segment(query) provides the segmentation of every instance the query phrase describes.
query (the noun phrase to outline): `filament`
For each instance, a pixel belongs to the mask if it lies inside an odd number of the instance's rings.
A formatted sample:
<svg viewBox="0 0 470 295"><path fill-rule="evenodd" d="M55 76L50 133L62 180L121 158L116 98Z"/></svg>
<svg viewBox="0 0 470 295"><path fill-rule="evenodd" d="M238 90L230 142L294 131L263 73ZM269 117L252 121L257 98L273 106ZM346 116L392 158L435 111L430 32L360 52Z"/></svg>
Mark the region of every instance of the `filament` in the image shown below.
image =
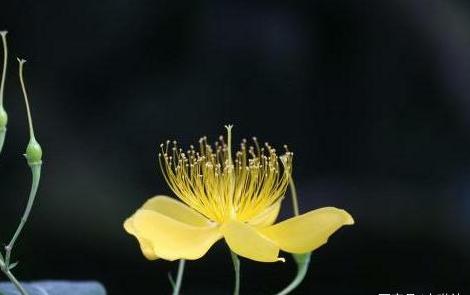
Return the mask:
<svg viewBox="0 0 470 295"><path fill-rule="evenodd" d="M253 141L253 146L247 146L247 140L242 141L239 149L232 158L231 145L231 126L227 126L227 144L221 136L218 141L212 145L208 143L207 137L202 137L199 141L199 147L198 151L192 145L186 152L179 148L176 142L162 144L159 156L159 161L165 180L176 195L185 203L213 221L222 222L229 217L234 217L242 221L247 221L254 217L283 198L288 185L292 169L293 153L286 150L282 156L277 156L276 150L266 142L262 148L255 137Z"/></svg>

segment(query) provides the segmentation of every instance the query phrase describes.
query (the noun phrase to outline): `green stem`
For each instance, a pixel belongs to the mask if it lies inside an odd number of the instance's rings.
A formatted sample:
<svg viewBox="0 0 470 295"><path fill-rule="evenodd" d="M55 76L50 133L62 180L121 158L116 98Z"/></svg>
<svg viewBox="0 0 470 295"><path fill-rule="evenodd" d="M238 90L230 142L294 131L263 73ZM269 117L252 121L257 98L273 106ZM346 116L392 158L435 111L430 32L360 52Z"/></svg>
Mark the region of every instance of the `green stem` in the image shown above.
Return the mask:
<svg viewBox="0 0 470 295"><path fill-rule="evenodd" d="M8 117L3 107L4 91L5 82L7 66L8 56L8 51L6 35L8 33L5 31L1 31L0 33L2 41L3 49L3 65L0 83L0 154L2 151L6 134L6 128Z"/></svg>
<svg viewBox="0 0 470 295"><path fill-rule="evenodd" d="M10 270L9 270L5 272L5 274L18 290L20 291L21 295L28 295L28 293L20 283L11 272Z"/></svg>
<svg viewBox="0 0 470 295"><path fill-rule="evenodd" d="M240 261L237 255L232 251L231 252L231 256L234 268L235 276L235 285L233 294L235 295L239 295L240 285Z"/></svg>
<svg viewBox="0 0 470 295"><path fill-rule="evenodd" d="M303 254L295 256L297 264L297 274L293 281L284 289L280 292L275 295L284 295L288 294L292 291L298 287L305 277L307 273L310 261L310 253L306 253L308 254Z"/></svg>
<svg viewBox="0 0 470 295"><path fill-rule="evenodd" d="M1 270L9 279L19 291L21 294L22 295L28 295L27 291L24 288L19 282L10 270L6 266L2 259L0 257L0 268Z"/></svg>
<svg viewBox="0 0 470 295"><path fill-rule="evenodd" d="M40 161L39 163L34 163L30 164L31 171L32 175L32 183L27 205L24 212L19 224L12 238L9 243L5 248L6 251L5 256L5 263L8 268L10 261L11 253L14 247L16 241L20 235L28 219L35 200L39 184L41 173L41 167L42 165Z"/></svg>
<svg viewBox="0 0 470 295"><path fill-rule="evenodd" d="M179 295L180 290L181 288L183 277L185 265L185 260L183 259L182 258L179 262L179 264L177 276L176 281L174 285L173 292L172 294L175 295Z"/></svg>
<svg viewBox="0 0 470 295"><path fill-rule="evenodd" d="M0 33L2 41L3 49L3 65L1 78L0 83L0 107L4 107L3 106L4 88L6 76L7 67L8 55L8 50L7 41L6 37L7 33L6 31L1 31Z"/></svg>

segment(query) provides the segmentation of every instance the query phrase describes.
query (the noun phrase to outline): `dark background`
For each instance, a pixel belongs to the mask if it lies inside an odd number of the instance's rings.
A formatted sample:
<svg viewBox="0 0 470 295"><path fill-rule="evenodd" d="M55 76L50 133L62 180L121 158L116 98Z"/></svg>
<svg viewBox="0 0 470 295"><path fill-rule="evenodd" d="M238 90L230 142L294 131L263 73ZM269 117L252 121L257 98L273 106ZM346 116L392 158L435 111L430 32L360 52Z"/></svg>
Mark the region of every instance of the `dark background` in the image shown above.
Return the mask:
<svg viewBox="0 0 470 295"><path fill-rule="evenodd" d="M326 245L314 253L307 279L294 294L348 294L470 292L470 279L470 4L466 1L447 0L355 1L323 0L295 1L133 1L129 0L65 1L0 1L0 29L9 29L10 57L5 102L10 118L9 132L0 161L0 241L8 242L25 204L30 181L29 170L21 155L28 140L24 108L17 76L16 55L28 59L25 71L39 141L44 148L44 173L36 207L14 254L21 260L16 272L21 279L95 279L104 283L111 294L170 294L167 272L176 270L177 264L163 261L145 261L134 239L123 231L121 222L153 194L170 193L156 164L158 143L170 138L188 145L204 134L214 138L224 132L223 124L233 123L236 140L255 135L279 147L286 142L295 153L295 172L302 212L329 204L346 209L355 217L356 225L339 230ZM188 263L182 294L231 294L233 284L232 268L227 248L221 241L202 259ZM286 285L294 274L295 266L290 258L286 264L262 264L242 259L242 294L272 294ZM291 214L290 202L285 202L284 217Z"/></svg>

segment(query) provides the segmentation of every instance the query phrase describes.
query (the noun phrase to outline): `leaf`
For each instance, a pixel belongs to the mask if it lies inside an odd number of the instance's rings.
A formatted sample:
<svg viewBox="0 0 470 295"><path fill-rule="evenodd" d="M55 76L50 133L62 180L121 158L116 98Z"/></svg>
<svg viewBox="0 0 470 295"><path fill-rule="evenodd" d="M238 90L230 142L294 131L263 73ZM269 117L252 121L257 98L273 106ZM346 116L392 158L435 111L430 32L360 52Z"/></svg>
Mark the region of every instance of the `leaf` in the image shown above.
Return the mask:
<svg viewBox="0 0 470 295"><path fill-rule="evenodd" d="M11 270L15 268L18 264L20 262L16 261L18 262L15 262L9 265L8 269Z"/></svg>
<svg viewBox="0 0 470 295"><path fill-rule="evenodd" d="M171 272L168 272L168 278L171 284L173 289L175 288L176 284L176 283L172 276Z"/></svg>

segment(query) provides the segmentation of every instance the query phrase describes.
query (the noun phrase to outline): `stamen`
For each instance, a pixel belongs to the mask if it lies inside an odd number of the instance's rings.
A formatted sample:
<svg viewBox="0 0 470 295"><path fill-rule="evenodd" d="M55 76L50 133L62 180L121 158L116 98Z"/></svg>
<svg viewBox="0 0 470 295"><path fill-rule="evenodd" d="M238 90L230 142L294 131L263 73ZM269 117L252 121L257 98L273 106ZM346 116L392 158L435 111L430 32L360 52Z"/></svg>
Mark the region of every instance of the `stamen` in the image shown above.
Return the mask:
<svg viewBox="0 0 470 295"><path fill-rule="evenodd" d="M284 197L287 187L292 168L292 153L287 151L284 155L277 157L275 149L268 144L261 148L254 137L255 147L246 148L246 140L242 140L239 150L232 154L232 125L227 125L227 145L222 137L212 146L207 143L207 137L202 137L199 141L199 152L192 145L186 153L174 143L170 156L167 152L170 141L167 141L166 148L161 147L162 151L159 157L159 162L165 178L170 187L181 200L210 219L221 223L227 218L235 218L246 222Z"/></svg>

